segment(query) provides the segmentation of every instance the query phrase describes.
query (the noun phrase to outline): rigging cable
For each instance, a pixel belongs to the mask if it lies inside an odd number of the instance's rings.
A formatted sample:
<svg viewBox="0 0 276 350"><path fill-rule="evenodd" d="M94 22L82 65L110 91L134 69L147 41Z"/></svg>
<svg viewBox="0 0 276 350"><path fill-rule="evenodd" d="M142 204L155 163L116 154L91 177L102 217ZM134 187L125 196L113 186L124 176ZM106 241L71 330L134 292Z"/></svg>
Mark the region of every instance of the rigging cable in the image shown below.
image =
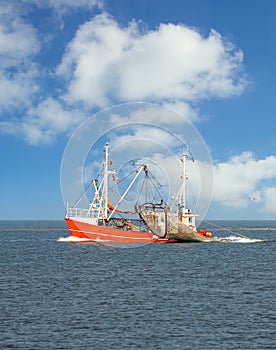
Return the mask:
<svg viewBox="0 0 276 350"><path fill-rule="evenodd" d="M253 240L254 240L254 239L247 236L243 235L224 227L222 227L211 222L206 220L203 220L203 222L207 222L206 223L211 225L219 229L224 229L222 230L228 231L228 232L241 237L246 239Z"/></svg>
<svg viewBox="0 0 276 350"><path fill-rule="evenodd" d="M163 196L161 194L156 185L153 181L154 179L158 186L159 185L161 188L161 184L159 182L154 176L150 170L149 173L152 176L150 177L149 178L149 179L155 190L160 197L160 199L164 200ZM164 202L166 205L165 201Z"/></svg>
<svg viewBox="0 0 276 350"><path fill-rule="evenodd" d="M78 200L74 203L73 208L75 208L78 203L79 203L83 196L85 194L89 187L92 181L90 182L86 185L86 186L84 190L81 194Z"/></svg>
<svg viewBox="0 0 276 350"><path fill-rule="evenodd" d="M93 180L93 178L91 177L88 183L83 191L76 202L74 203L73 208L75 208L78 203L79 203L83 196L87 191ZM102 164L102 169L99 173L96 178L96 180L100 178L99 177L102 175L104 168L104 164Z"/></svg>

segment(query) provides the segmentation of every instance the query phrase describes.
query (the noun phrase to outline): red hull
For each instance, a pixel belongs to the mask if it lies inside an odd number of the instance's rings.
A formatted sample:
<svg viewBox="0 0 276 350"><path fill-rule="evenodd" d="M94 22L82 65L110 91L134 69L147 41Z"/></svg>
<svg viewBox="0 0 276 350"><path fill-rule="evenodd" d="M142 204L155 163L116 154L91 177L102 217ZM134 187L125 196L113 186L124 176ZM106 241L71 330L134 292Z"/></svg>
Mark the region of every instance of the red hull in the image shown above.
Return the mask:
<svg viewBox="0 0 276 350"><path fill-rule="evenodd" d="M75 219L65 218L68 228L70 232L71 236L76 237L82 239L88 239L92 241L98 242L102 242L123 243L140 243L171 242L171 240L165 239L155 239L152 233L148 232L143 232L131 231L122 230L110 227L94 225L89 223L82 222Z"/></svg>

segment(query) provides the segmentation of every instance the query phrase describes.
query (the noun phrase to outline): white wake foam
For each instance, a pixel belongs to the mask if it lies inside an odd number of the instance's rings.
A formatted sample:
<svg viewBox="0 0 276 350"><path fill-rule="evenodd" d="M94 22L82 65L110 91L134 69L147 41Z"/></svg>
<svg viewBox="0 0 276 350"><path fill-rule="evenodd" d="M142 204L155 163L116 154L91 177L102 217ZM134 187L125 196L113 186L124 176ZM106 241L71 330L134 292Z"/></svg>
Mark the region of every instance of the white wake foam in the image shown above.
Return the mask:
<svg viewBox="0 0 276 350"><path fill-rule="evenodd" d="M255 239L235 236L233 235L234 236L224 237L225 238L218 237L214 237L217 243L218 242L239 243L254 243L265 242L265 240ZM73 236L69 236L67 237L61 237L56 241L58 242L77 243L87 243L91 242L96 243L102 243L107 244L110 242L106 241L102 241L100 240L94 241L90 239L86 238L80 238Z"/></svg>
<svg viewBox="0 0 276 350"><path fill-rule="evenodd" d="M59 242L66 242L73 243L88 242L92 240L85 238L80 238L73 236L70 236L66 237L61 237L56 241Z"/></svg>
<svg viewBox="0 0 276 350"><path fill-rule="evenodd" d="M228 237L222 238L216 237L216 239L222 242L239 243L253 243L264 242L264 240L250 238L234 236L230 236Z"/></svg>

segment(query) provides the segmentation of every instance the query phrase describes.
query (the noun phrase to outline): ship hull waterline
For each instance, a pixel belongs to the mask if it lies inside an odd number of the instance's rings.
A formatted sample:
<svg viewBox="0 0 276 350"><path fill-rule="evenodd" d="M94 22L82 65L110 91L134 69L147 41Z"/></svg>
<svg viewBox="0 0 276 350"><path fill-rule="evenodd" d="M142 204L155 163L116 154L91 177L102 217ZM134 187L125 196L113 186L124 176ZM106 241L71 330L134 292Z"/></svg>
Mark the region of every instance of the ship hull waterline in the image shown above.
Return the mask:
<svg viewBox="0 0 276 350"><path fill-rule="evenodd" d="M205 241L205 239L195 239L191 237L179 237L163 238L157 237L153 233L149 232L138 231L124 230L106 226L101 226L95 225L88 223L82 222L74 218L75 219L66 217L65 219L71 236L80 239L88 240L92 242L99 243L104 243L108 244L113 243L133 243L137 244L160 243L193 243Z"/></svg>

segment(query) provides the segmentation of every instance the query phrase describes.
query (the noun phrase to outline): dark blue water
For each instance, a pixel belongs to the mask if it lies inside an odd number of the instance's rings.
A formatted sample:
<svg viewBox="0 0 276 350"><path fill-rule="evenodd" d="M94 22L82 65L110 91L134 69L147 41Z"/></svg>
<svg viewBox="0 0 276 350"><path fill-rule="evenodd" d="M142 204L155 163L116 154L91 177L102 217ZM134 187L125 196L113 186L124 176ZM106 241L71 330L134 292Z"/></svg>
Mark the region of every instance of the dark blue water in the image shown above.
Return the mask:
<svg viewBox="0 0 276 350"><path fill-rule="evenodd" d="M231 243L147 245L132 249L122 249L90 244L73 244L66 242L58 242L58 238L68 236L63 222L0 222L0 349L200 349L276 349L275 328L275 230L244 230L242 234L270 241L262 243ZM229 228L254 227L276 227L276 222L255 223L249 222L221 223Z"/></svg>

